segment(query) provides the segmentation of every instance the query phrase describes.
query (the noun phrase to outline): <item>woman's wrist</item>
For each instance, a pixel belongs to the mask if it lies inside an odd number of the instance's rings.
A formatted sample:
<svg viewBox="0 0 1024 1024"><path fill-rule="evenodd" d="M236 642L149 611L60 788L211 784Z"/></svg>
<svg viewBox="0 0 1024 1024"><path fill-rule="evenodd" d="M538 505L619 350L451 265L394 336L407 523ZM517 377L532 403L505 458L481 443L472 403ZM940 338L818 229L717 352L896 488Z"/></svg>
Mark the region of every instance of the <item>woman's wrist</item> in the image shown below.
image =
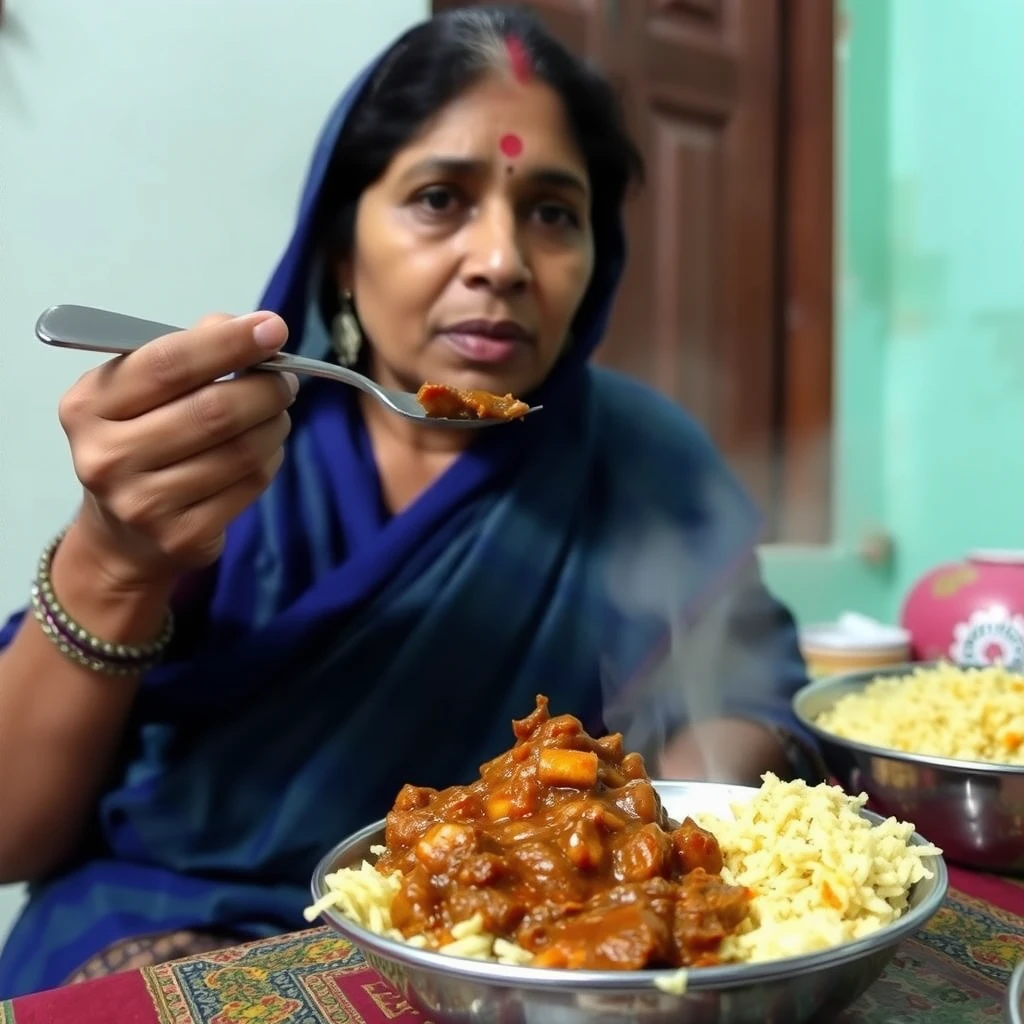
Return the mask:
<svg viewBox="0 0 1024 1024"><path fill-rule="evenodd" d="M114 643L127 644L143 644L151 642L163 629L171 595L177 582L176 578L148 578L126 572L123 559L97 542L89 528L76 518L61 539L53 555L50 567L50 578L54 593L68 616L90 633Z"/></svg>

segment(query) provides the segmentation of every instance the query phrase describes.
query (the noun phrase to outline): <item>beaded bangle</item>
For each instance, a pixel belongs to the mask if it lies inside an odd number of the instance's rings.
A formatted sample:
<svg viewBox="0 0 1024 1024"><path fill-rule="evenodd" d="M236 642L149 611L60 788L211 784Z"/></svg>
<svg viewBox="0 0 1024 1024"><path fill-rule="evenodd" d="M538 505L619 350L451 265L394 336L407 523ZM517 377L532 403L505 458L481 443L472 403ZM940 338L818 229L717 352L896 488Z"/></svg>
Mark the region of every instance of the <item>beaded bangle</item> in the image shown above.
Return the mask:
<svg viewBox="0 0 1024 1024"><path fill-rule="evenodd" d="M168 610L161 632L155 641L145 645L134 646L106 641L92 634L69 616L57 598L52 585L51 570L54 555L66 531L61 531L50 543L41 555L31 593L33 613L43 632L65 657L81 666L102 674L129 677L141 675L156 664L169 646L174 630L173 613Z"/></svg>

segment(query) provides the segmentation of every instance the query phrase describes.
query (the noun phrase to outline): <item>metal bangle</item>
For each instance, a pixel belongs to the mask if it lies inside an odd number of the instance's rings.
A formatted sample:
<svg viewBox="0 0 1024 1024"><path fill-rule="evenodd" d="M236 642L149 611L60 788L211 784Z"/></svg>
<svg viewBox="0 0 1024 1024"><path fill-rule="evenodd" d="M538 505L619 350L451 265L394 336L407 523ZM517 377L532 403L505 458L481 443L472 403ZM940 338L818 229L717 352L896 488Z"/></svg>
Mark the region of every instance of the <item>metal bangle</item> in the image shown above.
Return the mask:
<svg viewBox="0 0 1024 1024"><path fill-rule="evenodd" d="M31 593L31 601L34 615L44 633L65 657L79 665L104 674L120 676L138 676L156 664L169 646L174 630L173 613L168 609L162 629L156 640L144 645L129 645L105 640L91 633L70 617L57 598L52 585L51 568L54 555L67 530L60 532L50 543L41 555Z"/></svg>

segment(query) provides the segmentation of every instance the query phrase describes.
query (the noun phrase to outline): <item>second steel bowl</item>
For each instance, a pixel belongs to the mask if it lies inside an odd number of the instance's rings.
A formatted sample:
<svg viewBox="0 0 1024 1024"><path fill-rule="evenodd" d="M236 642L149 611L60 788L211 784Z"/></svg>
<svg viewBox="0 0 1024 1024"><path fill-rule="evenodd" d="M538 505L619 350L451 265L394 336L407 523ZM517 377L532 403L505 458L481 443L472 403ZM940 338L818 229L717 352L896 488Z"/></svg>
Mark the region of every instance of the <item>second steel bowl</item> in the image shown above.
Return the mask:
<svg viewBox="0 0 1024 1024"><path fill-rule="evenodd" d="M872 680L884 676L904 676L925 665L902 665L886 669L836 676L811 683L797 693L792 704L797 718L816 737L827 767L849 793L867 792L871 807L880 813L914 822L917 831L942 849L948 861L997 873L1024 872L1024 765L1009 765L952 759L904 752L850 740L828 732L816 724L817 718L845 695L862 691Z"/></svg>

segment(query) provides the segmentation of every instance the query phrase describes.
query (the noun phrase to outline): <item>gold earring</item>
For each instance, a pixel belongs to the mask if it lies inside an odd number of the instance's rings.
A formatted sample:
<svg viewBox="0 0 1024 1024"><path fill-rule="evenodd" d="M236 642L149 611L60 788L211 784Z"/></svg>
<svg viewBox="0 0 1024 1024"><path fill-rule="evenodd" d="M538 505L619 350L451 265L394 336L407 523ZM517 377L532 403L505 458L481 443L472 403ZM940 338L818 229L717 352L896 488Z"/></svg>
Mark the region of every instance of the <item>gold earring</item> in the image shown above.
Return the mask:
<svg viewBox="0 0 1024 1024"><path fill-rule="evenodd" d="M331 333L334 347L340 366L352 366L357 362L363 342L363 335L355 311L351 292L347 291L342 296L340 309L331 322Z"/></svg>

